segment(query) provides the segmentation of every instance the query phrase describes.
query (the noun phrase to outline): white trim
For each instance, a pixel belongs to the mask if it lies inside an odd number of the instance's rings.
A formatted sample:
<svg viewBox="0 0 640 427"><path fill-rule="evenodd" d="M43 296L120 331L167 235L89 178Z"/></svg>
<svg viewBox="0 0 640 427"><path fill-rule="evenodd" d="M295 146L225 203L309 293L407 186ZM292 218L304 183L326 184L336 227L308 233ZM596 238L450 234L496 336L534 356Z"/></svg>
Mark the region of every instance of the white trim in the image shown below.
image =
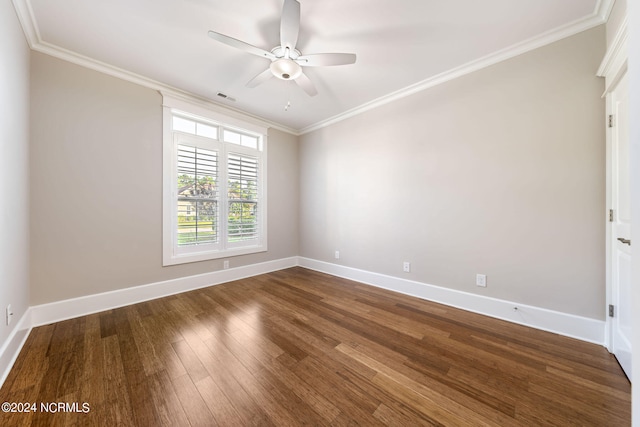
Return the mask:
<svg viewBox="0 0 640 427"><path fill-rule="evenodd" d="M30 333L32 328L103 311L193 290L293 267L298 265L298 257L290 257L276 260L175 279L107 292L39 305L28 308L0 350L0 388L3 385Z"/></svg>
<svg viewBox="0 0 640 427"><path fill-rule="evenodd" d="M31 329L30 308L28 308L20 319L0 350L0 388L3 385L30 333Z"/></svg>
<svg viewBox="0 0 640 427"><path fill-rule="evenodd" d="M102 293L85 296L31 307L31 322L34 327L125 306L193 290L293 267L297 265L297 257L291 257L271 261L175 279Z"/></svg>
<svg viewBox="0 0 640 427"><path fill-rule="evenodd" d="M165 92L172 92L177 96L185 96L190 99L197 98L204 102L262 123L267 126L298 136L317 130L378 107L492 65L589 29L606 22L612 9L615 0L599 0L593 13L586 17L567 24L494 53L470 62L417 83L301 129L294 129L251 114L236 108L215 102L211 100L179 89L140 75L42 41L29 0L12 0L28 43L33 50L118 78L138 84L142 86Z"/></svg>
<svg viewBox="0 0 640 427"><path fill-rule="evenodd" d="M604 337L605 321L598 320L508 301L441 287L358 269L302 257L299 257L299 265L303 267L416 297L511 322L601 345L604 345Z"/></svg>
<svg viewBox="0 0 640 427"><path fill-rule="evenodd" d="M36 22L30 0L12 0L13 5L22 28L27 42L32 50L34 46L42 40Z"/></svg>
<svg viewBox="0 0 640 427"><path fill-rule="evenodd" d="M622 75L626 72L627 68L628 37L627 22L627 17L625 16L617 33L613 41L607 51L598 70L596 75L605 78L605 89L604 96L611 91L613 87L617 84Z"/></svg>
<svg viewBox="0 0 640 427"><path fill-rule="evenodd" d="M175 196L172 190L173 183L175 178L174 172L174 165L175 157L173 153L173 135L171 127L172 113L170 107L163 105L163 174L162 201L163 205L162 214L162 228L163 266L171 265L172 261L174 244L173 233L173 213ZM165 173L165 171L171 171L171 173Z"/></svg>
<svg viewBox="0 0 640 427"><path fill-rule="evenodd" d="M597 72L597 77L605 77L605 89L603 96L606 100L606 117L612 113L611 94L627 71L628 45L627 15L625 16L620 27L607 51ZM606 245L605 249L606 263L606 276L605 280L606 286L606 300L605 313L612 302L611 261L611 223L606 221ZM606 209L610 209L612 205L611 185L612 145L612 129L605 125L606 131ZM613 351L613 319L607 315L605 319L604 345L609 351Z"/></svg>
<svg viewBox="0 0 640 427"><path fill-rule="evenodd" d="M264 252L268 251L268 240L267 171L268 129L221 113L209 103L205 103L185 97L177 98L162 91L163 101L163 266L173 265ZM176 182L177 178L177 147L181 144L215 151L218 158L218 216L219 231L217 243L180 249L177 244L177 234L178 220L176 200L177 196ZM228 241L229 224L226 215L230 201L227 198L228 163L231 155L250 156L257 161L258 204L257 227L258 235L255 239L234 243ZM212 139L199 136L173 132L171 122L176 110L180 116L183 113L211 121L218 129L217 138ZM251 134L258 138L258 145L255 149L225 142L223 137L224 131L233 129L244 134Z"/></svg>
<svg viewBox="0 0 640 427"><path fill-rule="evenodd" d="M604 344L610 354L613 350L613 343L612 339L613 325L612 318L608 316L608 306L613 303L612 278L611 252L612 248L611 240L612 236L612 222L609 222L608 213L612 206L612 172L611 168L612 162L612 129L605 124L605 183L606 188L605 195L605 271L605 321ZM605 123L611 111L611 97L607 90L605 97L606 109L605 118Z"/></svg>
<svg viewBox="0 0 640 427"><path fill-rule="evenodd" d="M137 84L144 87L167 93L171 92L175 95L182 95L191 99L196 98L207 104L214 105L221 110L233 115L244 117L244 120L260 123L266 127L277 129L287 133L297 134L296 130L287 126L257 116L231 106L218 103L210 99L180 89L132 72L62 48L42 41L38 41L30 45L33 50L55 57L80 66L100 72L104 74Z"/></svg>
<svg viewBox="0 0 640 427"><path fill-rule="evenodd" d="M300 135L308 133L331 125L389 103L455 79L506 60L574 35L602 24L606 22L613 6L614 0L602 0L597 3L594 13L587 17L567 24L485 56L416 83L351 109L327 119L308 126L299 130Z"/></svg>
<svg viewBox="0 0 640 427"><path fill-rule="evenodd" d="M603 24L607 22L613 9L616 0L598 0L595 9L594 15L600 17Z"/></svg>
<svg viewBox="0 0 640 427"><path fill-rule="evenodd" d="M269 125L262 120L246 115L246 113L238 113L227 109L209 100L186 93L180 93L172 90L160 89L159 91L163 99L163 106L211 119L222 125L227 125L232 127L236 127L243 131L248 131L260 134L267 134Z"/></svg>
<svg viewBox="0 0 640 427"><path fill-rule="evenodd" d="M455 307L484 315L602 345L604 338L604 322L597 320L468 293L339 265L302 257L291 257L271 261L159 282L29 307L14 330L0 350L0 388L4 382L10 371L32 328L39 326L185 292L297 266L326 273L397 292ZM512 310L517 305L518 311Z"/></svg>
<svg viewBox="0 0 640 427"><path fill-rule="evenodd" d="M298 131L287 126L256 116L244 111L225 104L218 103L210 99L191 93L144 76L60 47L42 40L33 11L30 0L12 0L15 10L24 32L26 40L32 50L55 57L86 68L149 88L171 94L176 97L185 97L191 100L195 98L210 107L230 115L268 128L272 128L296 135Z"/></svg>

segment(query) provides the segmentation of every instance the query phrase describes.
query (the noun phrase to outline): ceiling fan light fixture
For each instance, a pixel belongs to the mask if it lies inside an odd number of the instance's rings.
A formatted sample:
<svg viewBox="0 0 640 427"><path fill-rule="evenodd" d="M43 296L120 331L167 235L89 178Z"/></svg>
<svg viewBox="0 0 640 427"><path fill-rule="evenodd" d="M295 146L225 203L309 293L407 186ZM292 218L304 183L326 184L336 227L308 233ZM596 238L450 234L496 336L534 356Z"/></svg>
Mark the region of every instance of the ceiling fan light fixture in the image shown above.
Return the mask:
<svg viewBox="0 0 640 427"><path fill-rule="evenodd" d="M299 87L309 96L315 96L318 92L313 83L302 70L302 67L315 67L353 64L356 60L356 54L340 53L320 53L303 55L296 48L300 26L300 4L298 0L284 0L280 23L280 45L273 48L270 52L234 38L214 31L209 31L207 35L217 41L260 57L271 60L270 67L253 78L245 85L251 88L255 87L274 76L282 80L295 80Z"/></svg>
<svg viewBox="0 0 640 427"><path fill-rule="evenodd" d="M302 74L302 70L301 66L294 61L290 59L286 58L281 58L273 61L270 65L270 69L274 76L283 80L294 80Z"/></svg>

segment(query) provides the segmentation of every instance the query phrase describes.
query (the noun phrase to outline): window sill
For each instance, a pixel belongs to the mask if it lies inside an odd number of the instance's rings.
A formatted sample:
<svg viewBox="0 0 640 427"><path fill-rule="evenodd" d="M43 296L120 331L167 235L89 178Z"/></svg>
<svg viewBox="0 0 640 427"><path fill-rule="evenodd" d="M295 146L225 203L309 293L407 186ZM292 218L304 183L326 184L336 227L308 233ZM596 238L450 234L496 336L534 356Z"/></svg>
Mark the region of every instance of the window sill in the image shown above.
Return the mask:
<svg viewBox="0 0 640 427"><path fill-rule="evenodd" d="M261 245L247 246L228 249L221 251L210 251L196 252L176 255L172 254L166 255L163 259L163 266L169 266L204 261L232 257L257 253L266 252L267 248L266 244Z"/></svg>

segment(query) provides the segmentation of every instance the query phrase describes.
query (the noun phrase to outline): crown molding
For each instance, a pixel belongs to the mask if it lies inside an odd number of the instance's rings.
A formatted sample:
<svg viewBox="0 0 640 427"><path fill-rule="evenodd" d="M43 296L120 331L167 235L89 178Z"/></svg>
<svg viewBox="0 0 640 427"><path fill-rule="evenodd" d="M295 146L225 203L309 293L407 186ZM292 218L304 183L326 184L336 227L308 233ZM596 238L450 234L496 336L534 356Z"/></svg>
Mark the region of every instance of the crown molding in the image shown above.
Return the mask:
<svg viewBox="0 0 640 427"><path fill-rule="evenodd" d="M600 17L603 23L607 22L611 13L615 3L615 0L598 0L595 8L594 15Z"/></svg>
<svg viewBox="0 0 640 427"><path fill-rule="evenodd" d="M605 78L606 84L605 95L616 84L627 68L628 35L627 22L627 17L625 16L617 33L607 51L597 72L597 76Z"/></svg>
<svg viewBox="0 0 640 427"><path fill-rule="evenodd" d="M13 5L22 28L27 42L31 49L33 49L35 44L37 44L41 39L31 5L30 0L12 0Z"/></svg>
<svg viewBox="0 0 640 427"><path fill-rule="evenodd" d="M32 9L30 0L12 0L27 41L31 49L108 75L159 91L170 92L192 98L214 105L250 120L275 129L298 136L326 127L370 110L482 69L605 23L608 19L616 0L598 0L594 12L588 16L544 33L491 54L421 81L326 119L300 129L295 129L251 114L247 112L183 90L129 71L59 47L49 43L42 41Z"/></svg>
<svg viewBox="0 0 640 427"><path fill-rule="evenodd" d="M285 132L297 135L297 130L268 120L233 107L216 102L208 98L180 89L132 72L62 48L45 42L41 41L33 44L32 49L34 50L93 70L161 92L167 93L171 93L179 97L197 101L212 107L221 112L264 127L277 129Z"/></svg>
<svg viewBox="0 0 640 427"><path fill-rule="evenodd" d="M298 130L301 135L308 133L331 125L389 103L417 93L506 60L574 35L605 23L609 16L615 0L599 0L593 13L589 16L551 30L529 39L460 66L436 75L351 109L332 117Z"/></svg>
<svg viewBox="0 0 640 427"><path fill-rule="evenodd" d="M40 36L31 5L29 0L12 0L28 44L32 50L120 79L161 92L169 93L205 104L231 116L254 123L260 126L277 129L290 134L299 135L297 130L232 107L175 87L166 84L144 76L77 53L43 41Z"/></svg>

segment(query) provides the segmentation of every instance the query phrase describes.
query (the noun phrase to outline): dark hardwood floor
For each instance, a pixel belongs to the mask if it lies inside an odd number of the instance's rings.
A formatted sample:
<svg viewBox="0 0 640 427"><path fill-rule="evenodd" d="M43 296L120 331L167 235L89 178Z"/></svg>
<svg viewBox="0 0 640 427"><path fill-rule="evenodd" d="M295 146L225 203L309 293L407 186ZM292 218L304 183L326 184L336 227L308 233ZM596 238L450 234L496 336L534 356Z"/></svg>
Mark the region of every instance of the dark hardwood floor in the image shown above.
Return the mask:
<svg viewBox="0 0 640 427"><path fill-rule="evenodd" d="M616 361L603 347L477 315L300 268L285 270L35 328L30 335L0 393L0 402L36 403L36 412L0 413L0 426L145 426L353 425L540 426L630 426L630 385ZM67 407L45 406L53 402L68 403Z"/></svg>

